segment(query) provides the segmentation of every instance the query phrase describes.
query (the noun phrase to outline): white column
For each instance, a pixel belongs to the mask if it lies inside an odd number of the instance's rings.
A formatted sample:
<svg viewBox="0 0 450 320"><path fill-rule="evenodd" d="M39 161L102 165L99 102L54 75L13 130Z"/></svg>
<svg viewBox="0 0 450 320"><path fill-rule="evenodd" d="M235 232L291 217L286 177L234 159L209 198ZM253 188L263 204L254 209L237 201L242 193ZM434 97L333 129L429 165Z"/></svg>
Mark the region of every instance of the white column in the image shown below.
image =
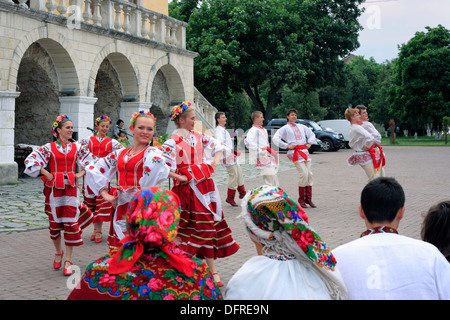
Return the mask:
<svg viewBox="0 0 450 320"><path fill-rule="evenodd" d="M59 97L60 104L60 113L68 116L72 121L74 128L74 132L78 132L78 140L83 139L92 135L92 132L87 129L87 127L93 128L94 124L94 105L98 99L93 97L81 96L70 96L68 97Z"/></svg>
<svg viewBox="0 0 450 320"><path fill-rule="evenodd" d="M20 94L20 92L0 91L0 185L17 182L18 176L18 166L14 159L14 138L15 116L15 100Z"/></svg>

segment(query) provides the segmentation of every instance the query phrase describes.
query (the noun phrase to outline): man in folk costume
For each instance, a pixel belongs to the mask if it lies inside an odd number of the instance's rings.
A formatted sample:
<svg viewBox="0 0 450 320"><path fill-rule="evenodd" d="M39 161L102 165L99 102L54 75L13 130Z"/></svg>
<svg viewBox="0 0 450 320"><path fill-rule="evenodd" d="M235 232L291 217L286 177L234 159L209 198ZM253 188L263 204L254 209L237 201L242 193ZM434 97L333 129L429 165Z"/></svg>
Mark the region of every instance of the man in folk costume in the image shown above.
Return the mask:
<svg viewBox="0 0 450 320"><path fill-rule="evenodd" d="M287 117L288 121L286 125L279 129L275 134L273 138L274 144L284 149L290 149L287 153L287 157L292 160L299 173L299 179L298 183L299 189L299 195L298 202L302 208L307 208L306 203L315 209L316 205L312 201L312 196L313 174L311 168L311 157L308 150L311 146L313 144L317 143L315 134L309 128L302 124L296 123L297 117L297 112L294 108L287 112Z"/></svg>
<svg viewBox="0 0 450 320"><path fill-rule="evenodd" d="M81 144L87 148L94 156L102 158L114 151L123 148L123 147L117 140L109 138L107 135L112 120L107 115L101 115L96 119L95 124L98 135L89 137L80 141ZM102 196L87 195L84 191L84 204L93 212L93 220L94 230L90 240L99 243L102 241L102 226L103 222L109 222L114 211L112 204L104 200ZM115 189L108 186L111 194L114 194Z"/></svg>
<svg viewBox="0 0 450 320"><path fill-rule="evenodd" d="M385 162L385 156L380 145L381 139L376 136L367 130L362 126L363 122L361 119L361 115L358 109L352 109L348 108L345 112L346 119L350 122L349 137L349 146L356 151L347 161L350 166L359 165L364 169L369 181L381 176L385 176L384 170Z"/></svg>
<svg viewBox="0 0 450 320"><path fill-rule="evenodd" d="M354 108L358 109L361 116L361 122L362 122L361 126L374 136L376 139L378 147L381 143L381 135L375 127L369 120L367 109L367 107L363 105L358 105Z"/></svg>
<svg viewBox="0 0 450 320"><path fill-rule="evenodd" d="M244 141L249 151L250 158L255 164L256 169L261 170L261 174L265 185L279 186L279 183L277 175L278 159L278 154L270 148L267 131L263 126L264 117L261 111L253 111L252 116L253 126L250 128Z"/></svg>
<svg viewBox="0 0 450 320"><path fill-rule="evenodd" d="M92 154L78 142L71 142L73 133L73 124L66 115L59 115L53 125L52 132L56 140L34 150L25 160L25 173L33 178L42 174L42 180L44 181L45 211L49 219L50 236L56 250L53 268L60 269L64 252L61 245L61 232L64 231L64 241L66 249L66 257L64 265L63 274L67 276L72 274L71 260L74 247L82 245L83 241L81 237L82 230L92 222L92 213L86 206L79 201L78 179L85 173L84 168L89 162L94 160ZM76 174L76 165L84 169ZM48 164L51 171L46 170Z"/></svg>
<svg viewBox="0 0 450 320"><path fill-rule="evenodd" d="M228 188L226 202L233 206L238 206L234 200L235 195L237 190L239 194L239 198L242 199L246 193L244 184L244 180L241 168L238 162L239 151L234 151L234 143L229 133L225 128L226 123L227 119L224 112L219 112L215 114L216 125L215 134L215 138L229 148L230 150L224 148L222 162L227 170L228 176Z"/></svg>

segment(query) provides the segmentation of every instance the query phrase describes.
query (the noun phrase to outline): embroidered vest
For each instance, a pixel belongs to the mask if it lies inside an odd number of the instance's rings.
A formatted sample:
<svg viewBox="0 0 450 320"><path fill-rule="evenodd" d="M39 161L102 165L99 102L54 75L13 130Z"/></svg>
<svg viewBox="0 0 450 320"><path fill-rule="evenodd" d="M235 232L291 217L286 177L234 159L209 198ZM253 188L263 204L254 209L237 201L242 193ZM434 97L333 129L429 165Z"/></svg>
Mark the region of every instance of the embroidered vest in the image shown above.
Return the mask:
<svg viewBox="0 0 450 320"><path fill-rule="evenodd" d="M195 179L198 183L199 182L210 177L213 172L212 167L208 165L203 163L203 153L202 138L200 133L193 131L193 133L197 141L193 147L176 134L172 138L176 143L177 165L177 169L179 173L187 176L189 180Z"/></svg>
<svg viewBox="0 0 450 320"><path fill-rule="evenodd" d="M95 136L91 136L89 140L89 150L94 156L103 157L107 156L108 154L112 152L112 139L107 137L102 140L101 143Z"/></svg>
<svg viewBox="0 0 450 320"><path fill-rule="evenodd" d="M143 175L144 152L149 147L146 147L139 153L128 159L126 163L124 158L127 153L132 149L130 148L124 149L118 157L117 162L117 185L119 189L124 190L135 188L140 189L139 181Z"/></svg>
<svg viewBox="0 0 450 320"><path fill-rule="evenodd" d="M58 150L56 142L52 142L51 145L51 155L49 163L50 171L54 177L53 180L44 182L47 187L54 187L58 189L65 189L64 177L68 179L71 186L75 186L75 173L76 165L77 149L75 144L71 142L71 149L68 154L64 154Z"/></svg>

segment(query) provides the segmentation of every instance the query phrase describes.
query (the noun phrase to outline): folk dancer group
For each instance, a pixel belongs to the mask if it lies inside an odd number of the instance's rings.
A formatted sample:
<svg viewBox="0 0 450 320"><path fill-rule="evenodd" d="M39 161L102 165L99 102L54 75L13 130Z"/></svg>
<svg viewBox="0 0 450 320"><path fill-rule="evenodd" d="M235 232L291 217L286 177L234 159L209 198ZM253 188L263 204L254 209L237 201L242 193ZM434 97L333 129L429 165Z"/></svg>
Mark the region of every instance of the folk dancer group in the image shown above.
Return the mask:
<svg viewBox="0 0 450 320"><path fill-rule="evenodd" d="M115 140L106 136L112 120L104 114L96 119L97 136L89 137L79 142L72 139L73 127L71 120L65 115L58 116L51 129L56 141L35 149L25 160L27 174L35 178L41 174L44 181L45 211L49 218L50 236L56 251L53 267L58 270L62 265L64 253L61 243L61 232L63 232L65 245L64 274L71 275L73 247L82 245L81 231L92 222L95 228L90 240L101 243L102 223L110 221L108 244L111 250L121 250L129 233L127 226L127 210L133 196L142 189L154 186L169 178L174 180L173 192L179 197L181 211L177 239L178 246L189 254L205 260L219 286L223 285L215 265L215 259L229 256L235 253L239 248L224 217L219 193L212 177L216 167L220 162L226 166L229 178L226 202L233 206L237 205L234 199L237 191L241 200L246 194L242 172L238 160L238 153L229 134L225 129L226 117L224 113L217 113L216 118L217 126L214 138L193 130L195 122L195 112L188 102L172 108L170 117L177 127L176 132L159 149L149 145L155 130L156 119L149 111L137 111L132 115L130 129L134 137L133 146L125 148ZM288 123L274 134L273 141L279 147L288 149L287 157L293 162L299 173L299 205L304 208L308 206L316 207L311 198L313 181L309 148L316 140L314 133L305 126L296 123L297 111L293 109L287 112ZM351 123L350 144L356 151L349 162L361 165L370 178L383 174L384 155L379 145L381 138L368 121L362 122L360 117L365 112L350 108L344 115ZM267 131L262 126L264 119L262 112L256 111L252 113L253 125L244 141L250 152L250 157L260 171L265 185L280 186L276 172L278 165L278 154L270 148ZM84 202L80 203L78 181L83 175ZM116 187L111 187L111 182L116 176ZM77 166L82 170L76 173Z"/></svg>
<svg viewBox="0 0 450 320"><path fill-rule="evenodd" d="M133 146L126 148L106 136L111 121L108 116L103 115L96 119L98 135L78 142L72 142L73 126L71 120L65 115L58 116L53 125L53 134L56 141L35 149L25 160L26 168L24 172L33 177L43 174L46 212L49 218L49 231L56 251L53 267L57 269L61 268L64 252L61 246L61 231L64 232L65 248L66 254L63 275L71 275L73 246L82 245L81 230L94 221L94 231L90 240L101 243L101 234L102 222L111 221L108 242L111 251L120 250L129 235L127 227L127 210L131 200L136 193L145 188L155 186L169 178L174 179L175 184L172 190L180 199L180 220L178 230L177 242L180 248L192 255L205 260L213 275L215 282L218 286L223 286L214 263L215 259L229 256L237 252L239 246L235 241L224 217L219 193L212 178L212 174L220 160L225 146L219 141L204 134L193 131L195 120L195 112L188 102L173 108L171 117L178 129L172 137L166 141L160 149L148 145L153 137L156 119L149 111L138 111L132 115L130 129L134 137ZM84 176L83 184L84 202L79 201L79 188L78 179ZM113 188L110 182L116 177L117 186ZM75 173L77 165L81 168L81 172ZM203 159L214 159L208 162Z"/></svg>

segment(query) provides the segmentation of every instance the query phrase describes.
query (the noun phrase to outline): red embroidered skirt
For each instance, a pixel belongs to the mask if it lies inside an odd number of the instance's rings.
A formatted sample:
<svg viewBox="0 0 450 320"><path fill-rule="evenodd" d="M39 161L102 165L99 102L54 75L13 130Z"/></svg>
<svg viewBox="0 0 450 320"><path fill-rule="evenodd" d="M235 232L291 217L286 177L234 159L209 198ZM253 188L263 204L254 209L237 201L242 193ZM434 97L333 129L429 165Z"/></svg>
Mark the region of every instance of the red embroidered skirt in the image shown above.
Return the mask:
<svg viewBox="0 0 450 320"><path fill-rule="evenodd" d="M226 220L214 221L214 217L197 198L188 183L181 185L175 186L171 189L179 196L181 204L181 213L178 234L181 241L180 248L185 251L200 258L220 258L229 256L235 253L240 248L233 238L231 230L228 226ZM212 209L215 210L215 203L211 203ZM214 184L208 186L214 188ZM213 181L204 181L205 183Z"/></svg>
<svg viewBox="0 0 450 320"><path fill-rule="evenodd" d="M112 204L104 200L102 196L97 196L93 198L84 197L84 204L90 209L93 214L93 223L103 222L107 222L111 221L111 218L114 212L114 208L113 208ZM112 188L109 193L112 194L114 193L114 188Z"/></svg>
<svg viewBox="0 0 450 320"><path fill-rule="evenodd" d="M81 203L79 207L80 213L77 222L55 222L52 212L52 209L50 205L50 195L53 189L44 185L45 207L45 212L49 219L49 224L50 236L53 241L60 236L61 231L64 231L64 240L66 246L79 246L83 244L82 237L81 239L82 230L88 226L92 221L92 213L87 206ZM54 189L54 196L59 196L76 194L76 187L66 186L64 190ZM57 210L59 215L64 216L65 214L66 207L60 207ZM69 216L73 216L72 207L67 207L67 209Z"/></svg>

